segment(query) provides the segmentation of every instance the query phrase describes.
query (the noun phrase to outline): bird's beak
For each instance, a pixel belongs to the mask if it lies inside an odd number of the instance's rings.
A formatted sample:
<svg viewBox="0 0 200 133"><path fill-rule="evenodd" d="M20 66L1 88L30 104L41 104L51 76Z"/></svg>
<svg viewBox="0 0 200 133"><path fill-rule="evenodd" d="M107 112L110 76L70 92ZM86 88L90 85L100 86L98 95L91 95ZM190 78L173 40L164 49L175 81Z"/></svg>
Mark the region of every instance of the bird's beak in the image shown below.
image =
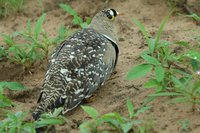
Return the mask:
<svg viewBox="0 0 200 133"><path fill-rule="evenodd" d="M124 13L118 12L117 11L117 15L121 16L125 14Z"/></svg>

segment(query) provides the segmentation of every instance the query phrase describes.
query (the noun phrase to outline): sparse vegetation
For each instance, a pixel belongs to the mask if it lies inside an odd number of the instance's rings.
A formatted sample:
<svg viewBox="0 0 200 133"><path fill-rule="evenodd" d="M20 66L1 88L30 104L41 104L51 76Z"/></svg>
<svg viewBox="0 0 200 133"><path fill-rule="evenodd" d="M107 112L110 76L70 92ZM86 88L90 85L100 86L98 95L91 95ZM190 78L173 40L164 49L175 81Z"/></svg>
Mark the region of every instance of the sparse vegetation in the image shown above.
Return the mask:
<svg viewBox="0 0 200 133"><path fill-rule="evenodd" d="M13 91L18 91L26 89L24 86L19 83L15 82L0 82L0 108L9 107L13 106L14 105L11 100L4 95L4 89L9 89Z"/></svg>
<svg viewBox="0 0 200 133"><path fill-rule="evenodd" d="M174 101L178 102L191 103L194 111L195 109L195 105L200 103L200 96L199 89L200 91L199 73L199 69L198 71L200 60L200 56L198 51L193 49L188 43L183 41L175 42L170 42L163 40L159 40L164 27L171 13L163 20L163 21L158 31L156 38L150 38L147 32L144 27L137 19L133 18L134 23L137 25L145 37L149 49L144 51L141 55L141 57L145 62L132 68L129 72L127 78L129 80L145 76L150 73L152 75L148 82L147 81L144 85L145 88L155 88L154 94L149 94L150 98L146 101L152 101L155 97L166 96L173 96L175 97ZM176 51L176 48L181 48L179 47L184 47L190 49L186 51ZM174 50L169 47L172 45L176 45L177 46ZM153 69L153 74L152 72Z"/></svg>
<svg viewBox="0 0 200 133"><path fill-rule="evenodd" d="M42 26L45 20L46 14L43 14L37 21L33 29L31 23L30 18L27 22L27 25L25 30L20 32L15 32L14 34L10 35L3 35L5 44L9 47L5 50L6 49L2 47L1 54L0 53L1 56L5 56L10 60L19 64L22 64L25 68L29 68L36 61L38 61L44 59L48 59L50 49L53 45L58 44L59 44L60 41L64 40L65 37L68 36L70 31L69 28L65 28L63 25L61 26L57 36L54 38L49 38L46 31L42 28ZM16 38L21 41L15 41L15 37ZM22 41L23 43L19 42Z"/></svg>
<svg viewBox="0 0 200 133"><path fill-rule="evenodd" d="M43 128L41 127L46 127L46 130L43 132L47 132L49 127L53 125L59 124L63 124L65 121L64 117L60 116L59 115L62 109L63 108L57 108L52 115L48 114L43 114L41 118L37 121L29 122L26 120L27 114L26 112L19 111L14 114L10 112L7 113L7 118L3 119L5 120L0 121L0 130L2 133L6 132L13 133L20 133L24 132L31 133L36 133L36 129Z"/></svg>
<svg viewBox="0 0 200 133"><path fill-rule="evenodd" d="M0 0L0 17L6 17L10 14L13 14L22 10L24 4L24 0Z"/></svg>
<svg viewBox="0 0 200 133"><path fill-rule="evenodd" d="M93 119L84 122L79 126L81 133L85 133L92 132L96 133L101 132L108 132L109 130L116 131L120 132L127 133L130 131L135 131L140 133L144 133L145 131L144 127L142 127L142 120L137 119L136 117L141 113L142 113L151 108L150 106L140 108L136 110L135 110L133 105L129 97L127 100L127 107L129 114L130 115L126 116L125 117L117 113L113 112L101 115L93 108L88 106L82 106L82 109ZM106 125L109 126L109 129L105 129ZM100 128L103 127L105 128Z"/></svg>
<svg viewBox="0 0 200 133"><path fill-rule="evenodd" d="M82 18L78 16L78 15L75 10L73 10L69 5L63 4L58 5L64 10L69 13L69 14L73 16L73 20L72 21L74 25L78 25L79 26L82 28L86 28L90 22L91 20L92 19L88 17L88 19L87 17L85 23Z"/></svg>
<svg viewBox="0 0 200 133"><path fill-rule="evenodd" d="M163 20L156 34L146 30L147 29L136 17L132 18L133 21L139 29L145 39L147 46L144 51L140 54L140 64L136 61L136 65L129 70L126 78L129 80L133 80L146 77L149 80L143 84L143 88L153 90L144 101L139 101L141 104L137 110L129 98L127 100L125 112L119 113L112 111L107 113L101 114L97 110L90 106L80 106L89 117L84 117L83 120L77 122L73 119L75 125L70 125L72 129L80 130L81 133L116 132L122 132L127 133L131 132L138 133L148 133L151 128L155 128L154 125L155 120L153 119L146 124L146 120L141 119L140 116L148 110L152 109L153 114L153 106L146 106L151 102L157 98L168 97L168 103L187 103L191 107L193 112L199 110L200 100L200 36L195 36L191 35L191 40L187 42L179 39L176 41L170 41L162 39L164 27L172 13L171 11ZM41 0L36 0L43 13L35 15L39 18L35 18L30 17L27 22L25 28L12 34L7 34L1 33L2 37L0 49L0 62L6 62L8 60L17 64L22 64L27 71L36 62L40 62L47 61L50 52L53 47L58 44L71 34L72 30L68 24L64 23L60 28L55 37L51 37L46 29L43 28L48 12L47 13ZM53 113L43 114L39 120L35 121L29 120L31 112L17 111L9 111L12 107L16 108L17 105L13 99L6 95L6 90L13 91L19 91L28 89L18 82L8 82L2 81L0 84L0 119L0 132L18 133L25 132L36 133L36 130L45 126L45 133L49 130L51 126L58 124L68 124L66 118L60 115L62 108L56 109ZM0 0L0 16L2 20L12 14L22 11L25 1L23 0ZM91 21L91 17L81 18L75 10L70 6L66 4L59 4L59 7L68 13L73 17L72 25L81 28L86 28ZM177 130L181 132L191 132L192 121L184 117L184 118L177 119ZM184 0L167 0L168 4L171 8L183 4ZM190 15L182 15L178 17L186 17L191 18L197 21L200 21L199 15L195 13ZM130 41L126 46L131 48L132 42ZM130 58L126 56L120 60L123 61ZM120 94L114 101L124 96ZM133 87L125 86L131 89L125 93L129 93ZM125 70L120 69L120 73L125 73ZM126 26L123 25L121 29L126 30ZM152 22L147 16L147 22ZM133 36L135 34L127 34L127 36ZM35 19L36 20L35 24L31 21ZM124 40L132 40L128 37ZM126 54L122 52L122 57ZM32 83L34 79L29 79ZM144 16L144 23L146 20L145 16ZM124 47L124 45L120 45L120 47ZM6 64L2 69L8 65ZM198 33L200 31L196 29ZM59 12L58 14L63 14Z"/></svg>

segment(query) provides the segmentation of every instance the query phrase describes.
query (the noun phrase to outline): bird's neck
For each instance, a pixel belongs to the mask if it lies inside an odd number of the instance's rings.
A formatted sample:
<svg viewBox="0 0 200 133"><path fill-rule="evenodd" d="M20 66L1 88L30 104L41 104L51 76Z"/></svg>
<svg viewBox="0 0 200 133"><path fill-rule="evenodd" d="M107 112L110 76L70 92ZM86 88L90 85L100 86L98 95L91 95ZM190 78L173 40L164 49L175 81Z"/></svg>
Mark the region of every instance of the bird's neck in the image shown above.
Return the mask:
<svg viewBox="0 0 200 133"><path fill-rule="evenodd" d="M88 28L92 28L93 29L99 33L103 35L107 38L115 43L116 43L118 42L116 32L116 30L113 24L111 23L107 24L109 23L104 22L104 21L103 19L100 23L98 20L98 22L95 20L93 20L89 26L88 27Z"/></svg>

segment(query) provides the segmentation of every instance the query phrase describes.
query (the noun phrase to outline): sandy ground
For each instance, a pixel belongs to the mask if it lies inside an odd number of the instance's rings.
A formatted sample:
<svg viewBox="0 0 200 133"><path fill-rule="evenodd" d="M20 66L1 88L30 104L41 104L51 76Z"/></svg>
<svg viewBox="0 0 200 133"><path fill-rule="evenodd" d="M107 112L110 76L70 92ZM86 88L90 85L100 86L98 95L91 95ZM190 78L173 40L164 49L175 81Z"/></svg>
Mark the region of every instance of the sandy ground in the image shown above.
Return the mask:
<svg viewBox="0 0 200 133"><path fill-rule="evenodd" d="M127 97L130 97L136 108L140 106L148 95L153 90L145 90L143 87L143 83L147 80L146 78L129 81L125 80L128 71L131 67L141 63L139 55L146 48L145 41L138 29L131 21L131 17L134 17L140 20L145 26L151 35L154 36L157 31L162 20L168 13L170 10L165 1L161 0L106 0L99 0L101 1L93 0L82 1L78 0L44 0L43 2L45 11L47 12L46 20L44 26L45 30L48 31L49 36L56 36L60 24L71 25L72 17L68 15L61 9L57 6L60 2L70 4L82 18L95 15L94 14L98 11L106 7L111 7L124 14L117 19L120 52L118 64L116 69L117 73L113 75L107 83L96 92L94 99L91 103L87 103L87 105L92 106L98 110L101 114L113 111L118 112L124 115L127 115L126 102ZM176 133L181 132L178 121L187 119L190 120L189 133L200 133L200 116L199 112L191 112L191 105L185 104L172 104L166 103L170 100L167 98L159 98L148 105L153 105L152 109L141 115L138 117L145 120L148 127L153 128L148 132L157 133ZM32 69L32 74L24 74L22 66L11 63L7 61L0 62L0 81L17 81L30 88L26 91L14 94L9 94L9 97L18 105L11 110L15 111L20 110L30 112L35 105L40 92L46 69L45 64L35 65ZM162 39L169 41L176 41L181 40L191 42L193 40L192 36L197 34L191 30L200 30L200 27L194 23L192 19L185 18L179 15L173 14L167 24L162 35ZM41 14L42 10L35 0L29 0L25 5L22 13L5 18L0 20L0 32L7 34L13 33L15 31L21 31L26 25L28 18L34 23ZM58 132L66 132L74 133L78 132L77 125L88 117L79 106L65 117L69 118L70 123L67 125L57 127ZM0 36L0 44L3 44L3 40Z"/></svg>

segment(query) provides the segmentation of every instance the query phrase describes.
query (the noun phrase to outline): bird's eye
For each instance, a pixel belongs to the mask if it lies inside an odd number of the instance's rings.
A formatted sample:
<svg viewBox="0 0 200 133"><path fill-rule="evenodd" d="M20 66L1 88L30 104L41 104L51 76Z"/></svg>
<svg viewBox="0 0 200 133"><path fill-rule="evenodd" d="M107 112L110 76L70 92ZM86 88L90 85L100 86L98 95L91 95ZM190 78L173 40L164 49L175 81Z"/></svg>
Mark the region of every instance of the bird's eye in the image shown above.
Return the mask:
<svg viewBox="0 0 200 133"><path fill-rule="evenodd" d="M108 18L112 20L117 16L117 15L116 11L114 9L110 9L106 11L108 12L106 13Z"/></svg>
<svg viewBox="0 0 200 133"><path fill-rule="evenodd" d="M109 19L113 19L115 17L109 14L107 14L107 16Z"/></svg>

